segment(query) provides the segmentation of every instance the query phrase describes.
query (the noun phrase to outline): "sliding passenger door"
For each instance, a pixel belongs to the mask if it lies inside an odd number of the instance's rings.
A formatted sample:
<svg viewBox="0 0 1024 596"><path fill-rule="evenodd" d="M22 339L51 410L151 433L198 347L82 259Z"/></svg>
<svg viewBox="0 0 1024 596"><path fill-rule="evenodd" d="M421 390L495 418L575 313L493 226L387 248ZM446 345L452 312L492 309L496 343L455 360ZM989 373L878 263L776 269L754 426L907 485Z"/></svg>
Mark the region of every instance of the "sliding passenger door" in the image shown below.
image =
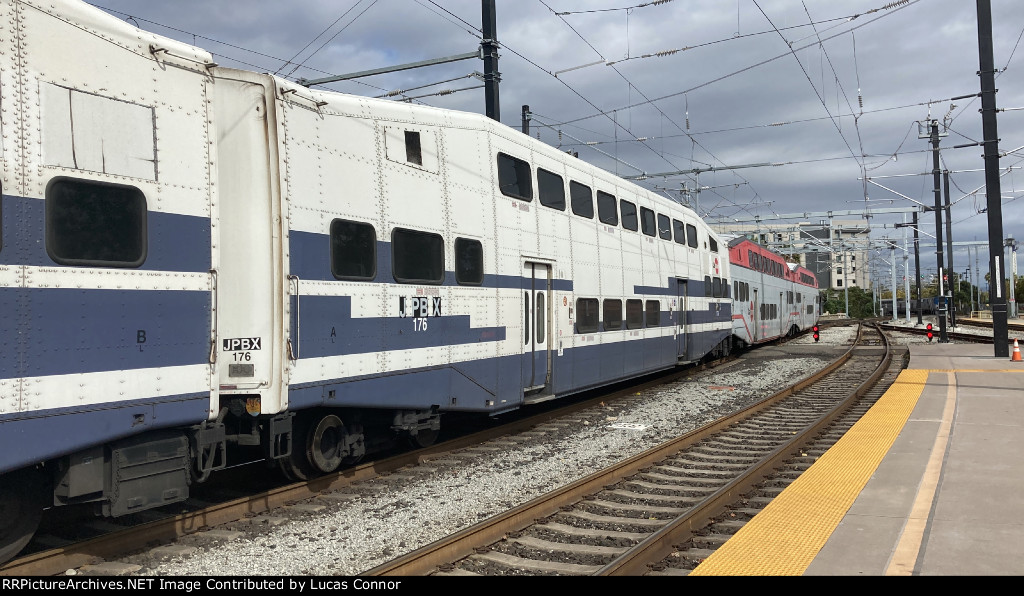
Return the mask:
<svg viewBox="0 0 1024 596"><path fill-rule="evenodd" d="M677 279L677 301L678 305L676 339L677 337L677 358L681 359L685 358L687 347L688 323L687 318L689 310L688 307L688 291L687 280L683 279Z"/></svg>
<svg viewBox="0 0 1024 596"><path fill-rule="evenodd" d="M524 353L522 372L522 384L526 393L538 392L547 386L549 377L551 322L549 314L551 283L551 264L527 261L523 265L523 286L522 290L523 300L523 331Z"/></svg>
<svg viewBox="0 0 1024 596"><path fill-rule="evenodd" d="M761 339L763 335L761 327L761 306L758 289L755 287L753 290L753 298L751 315L753 320L752 339L753 341L757 341Z"/></svg>

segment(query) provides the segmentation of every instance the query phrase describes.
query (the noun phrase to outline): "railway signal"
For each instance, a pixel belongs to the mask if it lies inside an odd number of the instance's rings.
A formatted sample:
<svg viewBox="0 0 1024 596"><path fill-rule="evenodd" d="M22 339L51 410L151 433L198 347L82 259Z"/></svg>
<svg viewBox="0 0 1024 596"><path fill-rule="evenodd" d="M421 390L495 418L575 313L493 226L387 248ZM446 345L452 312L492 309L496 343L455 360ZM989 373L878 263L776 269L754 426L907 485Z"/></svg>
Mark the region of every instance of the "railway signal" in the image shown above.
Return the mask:
<svg viewBox="0 0 1024 596"><path fill-rule="evenodd" d="M929 322L926 327L927 333L927 337L930 343L933 339L933 325Z"/></svg>
<svg viewBox="0 0 1024 596"><path fill-rule="evenodd" d="M815 324L812 328L814 342L818 342L820 338L819 333L819 326Z"/></svg>

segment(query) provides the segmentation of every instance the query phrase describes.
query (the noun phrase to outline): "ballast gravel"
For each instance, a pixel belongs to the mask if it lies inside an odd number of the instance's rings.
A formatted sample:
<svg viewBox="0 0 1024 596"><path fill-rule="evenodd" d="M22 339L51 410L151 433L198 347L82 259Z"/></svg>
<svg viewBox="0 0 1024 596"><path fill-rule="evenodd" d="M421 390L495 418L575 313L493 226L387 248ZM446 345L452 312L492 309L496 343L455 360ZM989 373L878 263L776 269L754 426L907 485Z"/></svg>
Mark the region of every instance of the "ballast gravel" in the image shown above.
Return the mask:
<svg viewBox="0 0 1024 596"><path fill-rule="evenodd" d="M427 544L652 447L753 402L819 368L825 357L772 357L770 366L735 366L718 368L644 392L643 396L623 404L612 403L595 413L573 415L546 425L553 432L528 434L529 440L503 441L501 449L467 458L462 465L438 467L439 473L418 473L411 482L377 484L377 490L360 490L357 484L346 499L318 498L304 504L307 514L296 514L298 505L285 516L275 511L246 521L264 528L258 533L244 532L221 539L198 541L187 537L178 543L180 555L156 556L152 551L126 558L120 562L141 566L134 574L161 576L356 575ZM856 328L838 327L823 330L822 344L849 345Z"/></svg>

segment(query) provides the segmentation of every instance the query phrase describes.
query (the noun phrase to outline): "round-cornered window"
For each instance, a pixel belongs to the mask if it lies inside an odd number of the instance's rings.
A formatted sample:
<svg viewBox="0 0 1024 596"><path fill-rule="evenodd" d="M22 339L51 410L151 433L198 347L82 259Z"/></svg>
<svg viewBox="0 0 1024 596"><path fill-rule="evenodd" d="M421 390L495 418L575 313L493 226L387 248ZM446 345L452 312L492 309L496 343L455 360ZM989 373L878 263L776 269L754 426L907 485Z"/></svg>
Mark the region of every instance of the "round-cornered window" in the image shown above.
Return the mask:
<svg viewBox="0 0 1024 596"><path fill-rule="evenodd" d="M53 261L61 265L130 268L140 267L147 257L147 201L141 190L132 186L62 177L50 181L45 192L45 236L47 253Z"/></svg>
<svg viewBox="0 0 1024 596"><path fill-rule="evenodd" d="M444 239L438 234L399 228L395 228L392 233L392 266L394 279L400 283L442 284L444 280Z"/></svg>

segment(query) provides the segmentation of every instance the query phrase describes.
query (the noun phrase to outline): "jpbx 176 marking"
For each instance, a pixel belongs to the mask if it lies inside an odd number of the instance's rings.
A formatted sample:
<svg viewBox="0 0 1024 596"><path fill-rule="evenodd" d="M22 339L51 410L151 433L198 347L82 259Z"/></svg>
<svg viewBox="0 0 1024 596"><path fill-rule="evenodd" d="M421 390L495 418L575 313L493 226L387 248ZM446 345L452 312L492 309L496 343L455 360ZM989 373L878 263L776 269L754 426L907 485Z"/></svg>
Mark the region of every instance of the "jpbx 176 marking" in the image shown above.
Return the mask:
<svg viewBox="0 0 1024 596"><path fill-rule="evenodd" d="M261 350L261 338L257 337L255 338L241 338L223 339L223 351L240 351Z"/></svg>

